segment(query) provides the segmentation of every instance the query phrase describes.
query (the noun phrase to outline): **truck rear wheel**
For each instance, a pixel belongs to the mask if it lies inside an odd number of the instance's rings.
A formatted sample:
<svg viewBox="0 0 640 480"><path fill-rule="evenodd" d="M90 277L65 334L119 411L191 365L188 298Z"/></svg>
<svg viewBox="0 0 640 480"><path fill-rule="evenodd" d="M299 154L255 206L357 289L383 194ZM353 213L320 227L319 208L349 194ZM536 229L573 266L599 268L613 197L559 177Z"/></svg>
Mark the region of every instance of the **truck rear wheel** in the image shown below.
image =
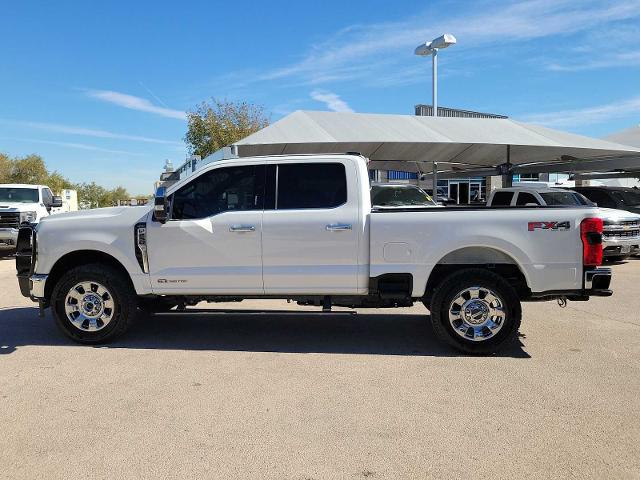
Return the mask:
<svg viewBox="0 0 640 480"><path fill-rule="evenodd" d="M436 288L430 304L431 322L436 336L453 347L466 353L477 354L490 354L506 347L517 339L521 320L521 306L517 293L507 281L495 273L486 270L473 268L461 270L450 275Z"/></svg>
<svg viewBox="0 0 640 480"><path fill-rule="evenodd" d="M123 334L127 330L135 315L136 309L136 297L128 278L115 269L106 265L92 264L74 268L63 275L55 286L52 294L51 303L53 314L57 324L65 335L77 342L85 344L95 344L108 342Z"/></svg>

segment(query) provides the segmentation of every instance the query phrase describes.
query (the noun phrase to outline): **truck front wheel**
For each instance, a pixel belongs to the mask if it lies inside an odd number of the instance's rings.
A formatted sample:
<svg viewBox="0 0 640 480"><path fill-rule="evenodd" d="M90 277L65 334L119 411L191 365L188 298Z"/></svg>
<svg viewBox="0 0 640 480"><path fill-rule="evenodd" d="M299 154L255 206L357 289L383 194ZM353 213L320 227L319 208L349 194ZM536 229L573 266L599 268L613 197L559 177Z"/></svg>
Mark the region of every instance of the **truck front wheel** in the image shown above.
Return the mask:
<svg viewBox="0 0 640 480"><path fill-rule="evenodd" d="M434 291L431 302L431 322L436 336L453 347L466 353L477 354L490 354L506 347L517 339L521 320L521 306L517 293L509 283L500 276L487 270L471 268L458 271L446 278Z"/></svg>
<svg viewBox="0 0 640 480"><path fill-rule="evenodd" d="M65 335L77 342L85 344L96 344L111 341L126 331L132 321L136 311L136 297L128 278L117 270L107 265L93 264L74 268L65 273L54 287L51 300L52 311L57 324Z"/></svg>

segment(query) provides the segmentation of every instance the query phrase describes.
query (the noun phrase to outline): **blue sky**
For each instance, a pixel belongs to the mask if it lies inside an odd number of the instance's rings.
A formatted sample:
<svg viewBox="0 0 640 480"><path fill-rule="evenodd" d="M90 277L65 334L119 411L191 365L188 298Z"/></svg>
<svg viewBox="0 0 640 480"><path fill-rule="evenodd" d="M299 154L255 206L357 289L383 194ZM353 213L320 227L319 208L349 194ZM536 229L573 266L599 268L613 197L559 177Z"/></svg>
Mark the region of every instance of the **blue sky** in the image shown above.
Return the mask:
<svg viewBox="0 0 640 480"><path fill-rule="evenodd" d="M184 112L210 96L262 103L273 122L296 109L335 110L411 114L415 103L430 103L430 61L412 55L415 45L448 31L457 37L458 44L440 54L440 105L506 114L516 119L599 137L640 123L640 0L573 0L416 2L397 0L298 2L290 1L248 2L180 1L38 2L4 2L0 19L0 151L13 155L40 153L50 167L77 181L95 181L111 187L121 183L133 193L149 193L167 157L177 165L186 158Z"/></svg>

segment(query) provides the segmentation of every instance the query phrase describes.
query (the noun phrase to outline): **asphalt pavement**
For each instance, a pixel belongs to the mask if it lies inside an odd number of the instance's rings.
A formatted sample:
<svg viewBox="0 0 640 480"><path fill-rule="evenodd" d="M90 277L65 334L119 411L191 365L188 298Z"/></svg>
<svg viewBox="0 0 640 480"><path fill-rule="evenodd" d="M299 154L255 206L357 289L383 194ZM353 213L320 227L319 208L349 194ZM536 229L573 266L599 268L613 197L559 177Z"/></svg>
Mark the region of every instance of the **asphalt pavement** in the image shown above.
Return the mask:
<svg viewBox="0 0 640 480"><path fill-rule="evenodd" d="M43 320L32 302L20 296L12 259L0 259L0 479L125 478L318 479L521 478L640 478L640 259L614 265L613 296L560 307L555 303L525 304L520 344L496 357L466 357L437 343L427 323L428 312L422 305L404 309L317 314L318 309L275 301L250 301L213 307L236 309L238 313L163 315L138 320L124 339L105 347L78 346L58 333L49 312ZM263 310L286 310L280 313L267 313Z"/></svg>

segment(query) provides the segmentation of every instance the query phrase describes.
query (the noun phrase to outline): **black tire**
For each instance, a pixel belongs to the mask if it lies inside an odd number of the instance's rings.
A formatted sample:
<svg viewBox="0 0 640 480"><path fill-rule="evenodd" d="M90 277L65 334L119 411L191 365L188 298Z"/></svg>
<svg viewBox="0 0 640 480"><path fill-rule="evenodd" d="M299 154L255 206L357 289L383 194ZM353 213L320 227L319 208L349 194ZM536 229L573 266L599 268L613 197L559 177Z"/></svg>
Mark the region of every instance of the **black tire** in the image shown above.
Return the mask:
<svg viewBox="0 0 640 480"><path fill-rule="evenodd" d="M58 326L66 336L79 343L86 344L97 344L110 342L125 333L135 318L137 303L137 297L129 279L124 274L110 266L101 264L90 264L77 267L66 272L58 281L53 290L51 300L52 312ZM96 331L84 331L74 325L65 312L65 304L67 296L76 285L83 282L95 282L105 287L109 292L114 306L112 316L107 325Z"/></svg>
<svg viewBox="0 0 640 480"><path fill-rule="evenodd" d="M138 309L143 313L148 315L167 312L178 305L176 302L162 298L138 298Z"/></svg>
<svg viewBox="0 0 640 480"><path fill-rule="evenodd" d="M469 268L458 271L445 278L435 290L432 297L430 310L432 327L437 338L458 350L471 354L485 355L494 353L508 346L517 340L522 314L520 300L514 288L502 277L490 271L474 268ZM449 319L449 310L459 293L473 286L491 290L501 300L504 317L501 323L501 327L494 335L479 341L474 341L457 333Z"/></svg>

